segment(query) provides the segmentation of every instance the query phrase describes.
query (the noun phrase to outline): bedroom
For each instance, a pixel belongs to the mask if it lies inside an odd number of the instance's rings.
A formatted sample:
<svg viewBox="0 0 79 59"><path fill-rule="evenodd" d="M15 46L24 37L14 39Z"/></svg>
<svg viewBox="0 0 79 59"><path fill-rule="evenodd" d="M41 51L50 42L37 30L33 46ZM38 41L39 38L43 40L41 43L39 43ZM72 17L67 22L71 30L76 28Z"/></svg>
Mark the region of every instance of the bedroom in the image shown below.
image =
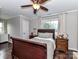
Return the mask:
<svg viewBox="0 0 79 59"><path fill-rule="evenodd" d="M0 40L1 43L7 41L11 42L11 40L5 39L8 34L10 34L10 36L15 37L17 37L25 39L25 40L28 39L31 34L34 33L34 35L37 35L37 30L40 29L55 29L56 33L55 31L56 35L58 33L67 33L69 41L68 39L68 47L69 49L78 51L78 28L77 30L78 26L77 28L78 24L77 26L78 22L77 24L78 20L78 15L77 15L78 13L77 0L59 0L61 1L54 0L50 0L48 1L44 4L42 5L49 9L48 12L45 12L41 10L38 11L37 14L33 14L33 9L31 8L25 8L23 9L19 7L23 5L28 5L30 2L30 4L33 3L29 0L17 1L19 0L15 1L17 0L11 0L5 1L7 0L2 1L0 0L0 20L1 24L3 23L5 24L1 26L2 28L1 30L0 28L0 32L6 33L4 34L6 35L2 34L1 34L0 37L3 39ZM52 25L52 23L54 27L50 26ZM54 24L55 24L57 25L54 26ZM2 36L4 37L1 37L1 35L3 35ZM51 4L51 8L50 6Z"/></svg>

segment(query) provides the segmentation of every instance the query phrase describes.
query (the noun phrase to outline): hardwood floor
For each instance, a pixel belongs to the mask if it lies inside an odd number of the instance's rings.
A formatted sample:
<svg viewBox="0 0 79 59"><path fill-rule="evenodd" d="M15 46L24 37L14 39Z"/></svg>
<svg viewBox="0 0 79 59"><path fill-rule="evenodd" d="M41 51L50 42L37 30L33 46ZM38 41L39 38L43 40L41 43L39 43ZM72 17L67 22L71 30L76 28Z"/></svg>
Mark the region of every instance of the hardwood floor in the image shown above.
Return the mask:
<svg viewBox="0 0 79 59"><path fill-rule="evenodd" d="M12 59L11 56L11 44L9 43L3 43L5 44L0 44L0 59Z"/></svg>
<svg viewBox="0 0 79 59"><path fill-rule="evenodd" d="M12 45L9 43L3 43L5 44L0 44L0 59L12 59L11 56L11 51ZM71 50L69 50L68 54L67 59L73 59L73 51ZM60 59L56 57L55 59ZM62 54L61 56L63 56Z"/></svg>

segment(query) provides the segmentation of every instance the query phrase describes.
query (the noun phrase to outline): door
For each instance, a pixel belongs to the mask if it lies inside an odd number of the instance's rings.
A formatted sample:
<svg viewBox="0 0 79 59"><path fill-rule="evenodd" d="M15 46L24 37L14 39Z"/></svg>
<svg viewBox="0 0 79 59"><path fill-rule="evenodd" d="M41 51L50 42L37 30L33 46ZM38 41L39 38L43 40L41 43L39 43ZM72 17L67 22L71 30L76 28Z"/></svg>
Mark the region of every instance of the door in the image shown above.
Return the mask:
<svg viewBox="0 0 79 59"><path fill-rule="evenodd" d="M27 39L29 38L29 21L27 20L22 20L22 38Z"/></svg>

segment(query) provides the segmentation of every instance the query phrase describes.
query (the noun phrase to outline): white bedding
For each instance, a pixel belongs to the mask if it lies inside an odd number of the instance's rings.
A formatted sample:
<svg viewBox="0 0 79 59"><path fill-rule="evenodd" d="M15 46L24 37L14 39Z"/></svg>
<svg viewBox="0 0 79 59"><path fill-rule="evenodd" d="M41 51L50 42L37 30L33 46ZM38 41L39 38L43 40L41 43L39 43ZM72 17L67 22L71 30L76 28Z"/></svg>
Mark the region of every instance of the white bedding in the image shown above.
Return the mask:
<svg viewBox="0 0 79 59"><path fill-rule="evenodd" d="M42 38L36 37L32 39L29 40L32 41L43 43L47 44L47 59L53 59L53 57L55 46L55 41L51 38Z"/></svg>

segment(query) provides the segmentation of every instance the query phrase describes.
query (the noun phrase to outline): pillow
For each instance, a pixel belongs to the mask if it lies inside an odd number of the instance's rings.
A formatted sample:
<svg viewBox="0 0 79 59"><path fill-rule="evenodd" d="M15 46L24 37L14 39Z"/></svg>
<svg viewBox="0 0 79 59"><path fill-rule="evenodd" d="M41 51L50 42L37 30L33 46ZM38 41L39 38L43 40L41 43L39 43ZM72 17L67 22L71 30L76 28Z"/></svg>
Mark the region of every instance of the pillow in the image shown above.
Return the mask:
<svg viewBox="0 0 79 59"><path fill-rule="evenodd" d="M53 33L38 33L38 37L43 38L53 38Z"/></svg>

